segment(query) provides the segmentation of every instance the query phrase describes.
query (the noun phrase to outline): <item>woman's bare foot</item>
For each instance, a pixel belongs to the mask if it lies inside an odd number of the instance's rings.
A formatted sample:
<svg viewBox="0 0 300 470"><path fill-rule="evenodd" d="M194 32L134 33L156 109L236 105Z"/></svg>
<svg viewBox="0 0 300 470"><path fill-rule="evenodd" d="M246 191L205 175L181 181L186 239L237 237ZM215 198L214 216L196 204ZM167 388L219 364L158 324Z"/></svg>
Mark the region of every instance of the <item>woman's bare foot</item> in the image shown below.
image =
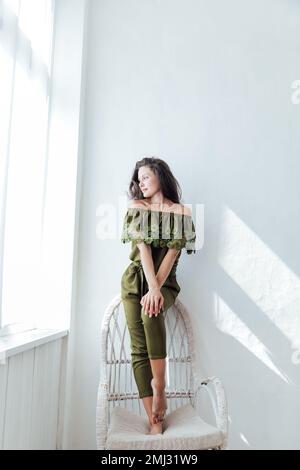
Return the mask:
<svg viewBox="0 0 300 470"><path fill-rule="evenodd" d="M162 422L165 416L165 413L167 409L167 402L165 392L165 384L159 384L159 386L154 378L151 380L151 384L153 391L153 402L152 406L153 424L161 424L162 426Z"/></svg>
<svg viewBox="0 0 300 470"><path fill-rule="evenodd" d="M154 423L150 425L150 435L162 434L163 432L162 427L162 425L163 427L162 422L161 422L154 424Z"/></svg>

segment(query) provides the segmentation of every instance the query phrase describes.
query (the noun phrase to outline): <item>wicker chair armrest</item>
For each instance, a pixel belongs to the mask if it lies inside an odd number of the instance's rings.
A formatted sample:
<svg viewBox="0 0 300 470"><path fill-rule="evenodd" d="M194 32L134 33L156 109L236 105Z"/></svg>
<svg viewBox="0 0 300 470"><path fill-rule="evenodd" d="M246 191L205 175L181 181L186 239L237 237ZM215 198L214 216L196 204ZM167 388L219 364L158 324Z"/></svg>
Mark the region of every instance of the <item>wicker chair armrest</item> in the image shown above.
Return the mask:
<svg viewBox="0 0 300 470"><path fill-rule="evenodd" d="M211 402L213 409L216 421L217 426L224 436L224 440L222 448L226 448L228 439L228 412L227 401L226 397L225 390L221 381L218 377L214 376L202 380L200 384L195 387L194 392L194 400L196 401L199 393L203 389L207 392ZM214 393L213 394L211 389L212 388ZM208 387L211 385L212 387Z"/></svg>

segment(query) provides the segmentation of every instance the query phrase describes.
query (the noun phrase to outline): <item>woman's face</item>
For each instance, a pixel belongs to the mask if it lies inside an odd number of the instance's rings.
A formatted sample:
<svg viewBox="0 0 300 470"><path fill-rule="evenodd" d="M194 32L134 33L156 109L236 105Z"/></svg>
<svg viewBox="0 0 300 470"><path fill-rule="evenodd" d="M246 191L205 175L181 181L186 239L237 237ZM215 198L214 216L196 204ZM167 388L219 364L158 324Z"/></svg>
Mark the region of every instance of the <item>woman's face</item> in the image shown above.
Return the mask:
<svg viewBox="0 0 300 470"><path fill-rule="evenodd" d="M139 186L142 192L144 197L147 198L151 197L160 190L160 185L159 180L157 176L150 168L146 166L143 166L139 168L138 174Z"/></svg>

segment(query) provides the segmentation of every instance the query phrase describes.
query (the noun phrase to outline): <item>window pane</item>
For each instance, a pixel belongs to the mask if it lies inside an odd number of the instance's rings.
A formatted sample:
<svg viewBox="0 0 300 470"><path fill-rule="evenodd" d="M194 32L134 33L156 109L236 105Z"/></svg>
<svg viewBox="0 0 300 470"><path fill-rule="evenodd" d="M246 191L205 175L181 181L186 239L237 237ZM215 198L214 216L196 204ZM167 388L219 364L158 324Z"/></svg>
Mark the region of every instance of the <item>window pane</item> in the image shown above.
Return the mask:
<svg viewBox="0 0 300 470"><path fill-rule="evenodd" d="M45 187L48 111L48 88L50 61L52 21L51 0L22 0L20 4L20 12L17 36L11 108L9 136L5 211L2 297L2 325L17 322L33 324L41 306L39 301L40 255L43 209L43 198Z"/></svg>

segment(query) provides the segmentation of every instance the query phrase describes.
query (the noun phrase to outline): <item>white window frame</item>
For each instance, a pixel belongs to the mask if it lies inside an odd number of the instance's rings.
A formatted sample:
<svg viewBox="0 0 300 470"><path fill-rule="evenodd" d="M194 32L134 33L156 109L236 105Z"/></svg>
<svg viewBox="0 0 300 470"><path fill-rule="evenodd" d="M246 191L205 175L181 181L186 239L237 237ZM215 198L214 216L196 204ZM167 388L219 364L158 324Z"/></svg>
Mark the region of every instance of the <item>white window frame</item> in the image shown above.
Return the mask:
<svg viewBox="0 0 300 470"><path fill-rule="evenodd" d="M45 196L45 205L46 209L44 221L45 229L42 248L43 254L43 279L45 290L43 294L43 308L35 328L68 331L71 323L71 315L75 305L76 294L77 260L76 252L79 221L79 208L81 181L81 170L80 160L82 155L83 109L85 83L84 64L84 53L86 46L85 33L87 18L88 2L80 0L67 0L62 2L56 2L54 12L54 38L52 54L51 74L52 78L49 90L51 98L49 105L48 156L47 192ZM22 324L14 330L10 325L2 334L22 332ZM62 96L65 101L67 110L65 117L61 113L63 107Z"/></svg>

